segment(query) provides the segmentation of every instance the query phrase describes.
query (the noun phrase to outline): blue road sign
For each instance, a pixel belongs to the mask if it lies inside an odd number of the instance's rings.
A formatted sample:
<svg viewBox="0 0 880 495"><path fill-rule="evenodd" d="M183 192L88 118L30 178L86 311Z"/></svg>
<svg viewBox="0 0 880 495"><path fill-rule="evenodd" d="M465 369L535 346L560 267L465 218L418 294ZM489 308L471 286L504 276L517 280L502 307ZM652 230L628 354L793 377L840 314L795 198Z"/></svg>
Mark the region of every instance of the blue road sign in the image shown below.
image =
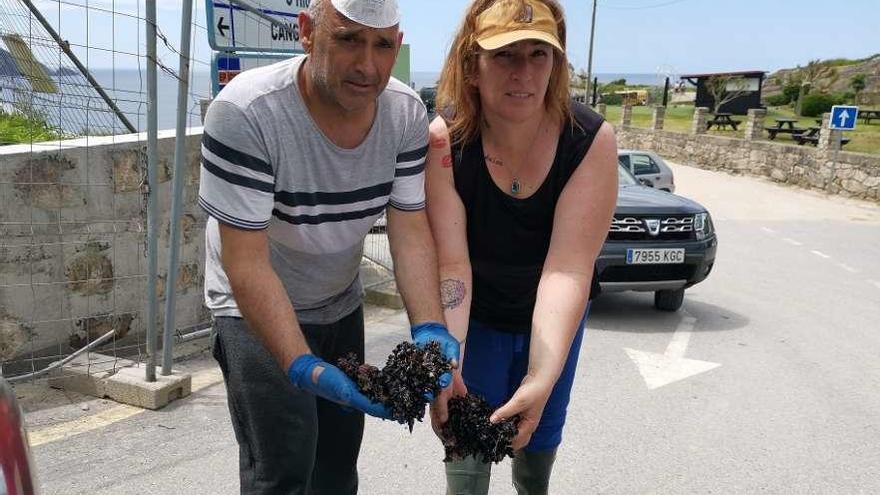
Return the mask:
<svg viewBox="0 0 880 495"><path fill-rule="evenodd" d="M847 130L855 130L858 113L858 106L840 106L836 105L832 107L830 123L830 129Z"/></svg>

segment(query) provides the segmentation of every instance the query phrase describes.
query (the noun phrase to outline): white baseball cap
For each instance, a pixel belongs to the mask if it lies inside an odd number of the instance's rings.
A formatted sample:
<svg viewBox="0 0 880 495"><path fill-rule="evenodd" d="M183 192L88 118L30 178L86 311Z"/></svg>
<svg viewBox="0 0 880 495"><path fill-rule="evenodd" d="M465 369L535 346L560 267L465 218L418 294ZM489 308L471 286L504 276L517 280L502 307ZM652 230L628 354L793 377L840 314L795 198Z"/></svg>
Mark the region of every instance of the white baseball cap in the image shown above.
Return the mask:
<svg viewBox="0 0 880 495"><path fill-rule="evenodd" d="M397 0L331 0L332 5L342 14L346 17L355 22L369 27L378 29L391 27L398 24L400 19Z"/></svg>

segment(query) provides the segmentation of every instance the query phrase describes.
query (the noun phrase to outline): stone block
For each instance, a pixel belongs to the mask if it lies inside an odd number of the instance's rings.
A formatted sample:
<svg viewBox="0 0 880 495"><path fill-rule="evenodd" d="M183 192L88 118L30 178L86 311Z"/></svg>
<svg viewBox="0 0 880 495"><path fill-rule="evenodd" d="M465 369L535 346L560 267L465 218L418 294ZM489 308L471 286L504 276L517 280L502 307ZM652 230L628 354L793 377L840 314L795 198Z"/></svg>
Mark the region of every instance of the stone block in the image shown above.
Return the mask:
<svg viewBox="0 0 880 495"><path fill-rule="evenodd" d="M54 372L49 379L50 386L100 398L108 398L117 402L148 409L159 409L173 401L191 395L191 378L189 374L173 373L168 376L161 375L157 370L156 382L147 382L145 378L145 368L131 361L97 353L84 353Z"/></svg>

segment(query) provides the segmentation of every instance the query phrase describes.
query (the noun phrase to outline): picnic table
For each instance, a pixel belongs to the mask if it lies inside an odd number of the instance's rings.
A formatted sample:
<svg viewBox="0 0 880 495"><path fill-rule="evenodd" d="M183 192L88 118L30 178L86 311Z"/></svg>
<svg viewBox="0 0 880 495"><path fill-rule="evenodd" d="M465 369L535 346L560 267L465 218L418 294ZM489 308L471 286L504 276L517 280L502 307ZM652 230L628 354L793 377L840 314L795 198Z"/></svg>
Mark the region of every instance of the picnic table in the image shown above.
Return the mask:
<svg viewBox="0 0 880 495"><path fill-rule="evenodd" d="M880 109L859 109L858 117L862 119L865 124L868 125L872 119L876 119L880 120Z"/></svg>
<svg viewBox="0 0 880 495"><path fill-rule="evenodd" d="M809 143L815 146L818 144L821 127L811 127L804 132L799 134L792 134L792 138L800 145L807 143ZM845 136L841 138L841 147L845 145L851 141L851 138Z"/></svg>
<svg viewBox="0 0 880 495"><path fill-rule="evenodd" d="M726 129L728 125L734 129L732 130L737 130L737 125L742 121L730 119L732 114L719 112L720 113L716 113L712 119L707 121L707 130L714 126L719 129Z"/></svg>
<svg viewBox="0 0 880 495"><path fill-rule="evenodd" d="M799 119L789 118L776 118L776 127L765 127L765 130L768 132L770 140L774 140L777 134L788 134L795 135L804 133L807 129L795 127L795 123L797 123Z"/></svg>

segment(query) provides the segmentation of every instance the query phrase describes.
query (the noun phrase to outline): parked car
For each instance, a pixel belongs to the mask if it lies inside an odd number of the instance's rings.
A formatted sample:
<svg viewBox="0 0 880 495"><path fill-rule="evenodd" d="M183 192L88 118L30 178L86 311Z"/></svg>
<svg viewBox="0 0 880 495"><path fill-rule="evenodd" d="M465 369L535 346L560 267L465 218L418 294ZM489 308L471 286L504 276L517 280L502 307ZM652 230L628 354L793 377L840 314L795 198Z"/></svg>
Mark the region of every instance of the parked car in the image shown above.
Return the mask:
<svg viewBox="0 0 880 495"><path fill-rule="evenodd" d="M2 377L0 377L0 495L33 495L37 492L27 436L24 426L23 415L18 405L14 391Z"/></svg>
<svg viewBox="0 0 880 495"><path fill-rule="evenodd" d="M659 155L650 151L618 150L619 162L625 167L644 185L672 193L675 189L674 179L672 170Z"/></svg>
<svg viewBox="0 0 880 495"><path fill-rule="evenodd" d="M703 206L689 199L641 185L621 162L619 166L619 192L613 220L606 240L596 262L596 268L602 292L635 291L654 291L654 305L658 310L675 311L681 307L686 289L704 280L712 270L715 259L717 240L710 214Z"/></svg>

